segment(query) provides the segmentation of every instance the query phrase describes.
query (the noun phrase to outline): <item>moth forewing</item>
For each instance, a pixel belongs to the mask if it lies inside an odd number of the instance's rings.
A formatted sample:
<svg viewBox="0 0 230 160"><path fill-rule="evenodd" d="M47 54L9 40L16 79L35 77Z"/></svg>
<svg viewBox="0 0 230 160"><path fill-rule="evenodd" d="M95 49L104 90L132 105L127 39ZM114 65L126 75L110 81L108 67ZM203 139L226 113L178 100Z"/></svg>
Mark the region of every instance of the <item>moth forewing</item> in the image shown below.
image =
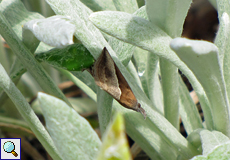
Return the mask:
<svg viewBox="0 0 230 160"><path fill-rule="evenodd" d="M118 80L116 74L114 63L113 59L111 57L108 52L106 48L104 48L101 54L94 64L93 70L95 82L99 87L107 92L111 95L116 99L120 99L121 93L121 89L120 91Z"/></svg>
<svg viewBox="0 0 230 160"><path fill-rule="evenodd" d="M104 48L101 54L97 60L96 60L94 65L92 69L90 72L93 76L95 80L95 82L99 87L107 92L123 106L129 109L135 110L136 111L142 113L143 116L146 117L146 115L145 111L138 102L129 85L110 55L107 49L105 48Z"/></svg>
<svg viewBox="0 0 230 160"><path fill-rule="evenodd" d="M119 69L116 65L115 63L116 74L118 79L119 85L120 90L121 88L121 96L119 101L118 102L125 107L129 109L131 109L141 113L145 118L146 116L146 115L145 111L138 102L134 94L129 85L122 74Z"/></svg>

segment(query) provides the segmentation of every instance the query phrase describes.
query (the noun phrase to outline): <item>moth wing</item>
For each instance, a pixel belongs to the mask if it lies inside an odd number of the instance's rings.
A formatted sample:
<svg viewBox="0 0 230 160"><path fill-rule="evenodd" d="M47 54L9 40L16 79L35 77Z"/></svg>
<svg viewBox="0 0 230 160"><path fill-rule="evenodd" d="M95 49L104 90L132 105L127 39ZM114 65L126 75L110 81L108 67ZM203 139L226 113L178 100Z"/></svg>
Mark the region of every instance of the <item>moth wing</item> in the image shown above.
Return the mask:
<svg viewBox="0 0 230 160"><path fill-rule="evenodd" d="M116 65L115 63L115 68L117 77L118 79L119 85L121 92L120 100L118 102L125 107L129 109L131 109L141 113L144 117L145 118L146 118L146 114L145 111L138 102L134 94L126 80L122 74L119 69Z"/></svg>
<svg viewBox="0 0 230 160"><path fill-rule="evenodd" d="M136 98L128 83L127 82L120 71L116 65L115 66L116 74L118 79L120 90L121 90L120 103L126 107L127 108L135 110L136 107L138 103Z"/></svg>
<svg viewBox="0 0 230 160"><path fill-rule="evenodd" d="M121 95L121 89L120 91L118 80L116 75L115 64L113 60L109 54L106 48L104 48L101 55L99 57L96 61L94 65L94 75L95 83L102 89L106 91L117 100L119 100Z"/></svg>

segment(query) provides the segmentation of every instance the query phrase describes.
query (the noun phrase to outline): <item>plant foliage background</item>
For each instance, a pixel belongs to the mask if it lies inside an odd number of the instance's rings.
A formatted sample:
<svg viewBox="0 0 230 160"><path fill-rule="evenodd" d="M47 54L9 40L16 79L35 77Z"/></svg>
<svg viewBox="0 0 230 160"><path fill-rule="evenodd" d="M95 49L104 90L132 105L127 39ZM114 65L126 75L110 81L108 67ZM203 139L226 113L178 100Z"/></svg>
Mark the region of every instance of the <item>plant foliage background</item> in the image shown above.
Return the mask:
<svg viewBox="0 0 230 160"><path fill-rule="evenodd" d="M230 116L229 107L229 57L228 53L229 39L229 15L230 9L228 0L216 1L209 0L218 11L219 27L214 43L206 41L181 38L184 22L192 2L191 0L93 0L42 0L38 1L26 0L2 0L0 4L0 33L2 37L2 42L0 46L0 105L0 117L1 137L7 136L6 131L13 138L17 132L16 137L22 136L23 144L30 148L33 158L44 159L43 155L30 145L24 137L30 138L35 136L45 149L52 159L133 159L139 150L143 150L150 159L229 159ZM91 66L101 53L103 47L107 48L114 61L133 91L138 101L145 110L147 115L145 120L141 114L123 107L108 94L95 85L94 79L87 70L81 70ZM67 98L59 88L58 84L69 79L86 94L88 98ZM186 76L194 89L201 105L204 120L201 119L196 106L191 97L179 73L178 69ZM97 111L101 138L93 128L95 122L85 118L87 114ZM135 142L130 152L125 133ZM180 132L180 120L182 121L188 137L184 137ZM46 125L42 124L40 115L44 116ZM36 101L30 101L35 97Z"/></svg>

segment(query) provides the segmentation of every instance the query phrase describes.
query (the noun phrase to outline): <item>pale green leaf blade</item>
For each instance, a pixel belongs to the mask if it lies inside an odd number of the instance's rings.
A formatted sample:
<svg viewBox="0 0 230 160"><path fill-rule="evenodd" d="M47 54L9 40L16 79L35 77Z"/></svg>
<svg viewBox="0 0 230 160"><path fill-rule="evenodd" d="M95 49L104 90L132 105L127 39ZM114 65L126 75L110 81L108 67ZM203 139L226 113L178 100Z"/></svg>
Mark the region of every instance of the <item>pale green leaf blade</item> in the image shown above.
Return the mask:
<svg viewBox="0 0 230 160"><path fill-rule="evenodd" d="M188 10L192 1L193 0L160 0L162 1L156 0L146 0L146 8L149 19L149 21L155 25L156 25L162 29L167 33L173 38L180 36L182 32L183 28L184 21L187 15Z"/></svg>
<svg viewBox="0 0 230 160"><path fill-rule="evenodd" d="M230 42L229 34L230 32L230 21L229 14L225 12L224 12L220 18L219 21L220 21L220 25L218 31L218 32L215 39L215 45L218 47L219 51L219 58L221 67L224 67L224 60L226 64L229 60L229 56L226 54L224 53L228 53L228 52L230 48L229 44ZM224 74L226 74L225 72L224 70ZM227 60L227 61L225 60L226 58Z"/></svg>
<svg viewBox="0 0 230 160"><path fill-rule="evenodd" d="M171 159L176 159L177 156L180 155L183 157L190 158L200 153L172 126L161 114L156 111L150 111L148 108L148 112L152 112L145 120L141 114L127 110L120 106L118 102L114 101L114 106L117 111L122 111L125 119L126 129L127 133L153 160L157 152L161 158L166 160ZM141 102L142 106L146 105L145 103ZM154 148L154 152L152 148Z"/></svg>
<svg viewBox="0 0 230 160"><path fill-rule="evenodd" d="M90 113L96 113L97 111L97 106L95 101L89 98L85 98L81 97L82 98L68 98L68 99L72 105L74 110L78 112L78 113L82 115L86 115Z"/></svg>
<svg viewBox="0 0 230 160"><path fill-rule="evenodd" d="M152 27L151 23L145 19L139 17L134 15L122 12L106 11L102 11L104 12L98 12L91 14L89 18L98 28L107 33L117 38L129 43L133 44L149 51L160 50L158 54L167 59L169 59L177 56L171 51L165 55L164 55L166 51L170 50L170 48L165 46L170 43L171 39L168 35L159 28L156 26ZM166 57L169 56L168 58Z"/></svg>
<svg viewBox="0 0 230 160"><path fill-rule="evenodd" d="M166 32L169 36L173 37L177 37L181 35L184 21L188 11L191 0L164 0L160 1L154 0L146 0L146 8L149 20L154 26L156 25ZM164 102L164 112L165 116L175 127L179 129L179 101L178 82L178 69L172 64L166 60L160 58L161 78L163 92Z"/></svg>
<svg viewBox="0 0 230 160"><path fill-rule="evenodd" d="M110 160L114 159L119 160L132 160L131 155L129 151L129 147L125 132L125 129L124 120L121 114L117 113L114 117L114 118L113 122L111 122L106 131L103 138L103 142L98 156L97 160Z"/></svg>
<svg viewBox="0 0 230 160"><path fill-rule="evenodd" d="M199 155L197 156L196 156L190 160L206 160L208 159L204 156Z"/></svg>
<svg viewBox="0 0 230 160"><path fill-rule="evenodd" d="M89 86L88 87L85 81L84 82L75 76L70 72L62 69L59 69L60 72L64 75L70 80L83 91L92 99L96 102L97 101L96 94Z"/></svg>
<svg viewBox="0 0 230 160"><path fill-rule="evenodd" d="M217 147L210 153L206 156L197 156L191 159L192 160L228 160L230 156L230 144L228 141L228 143L221 145Z"/></svg>
<svg viewBox="0 0 230 160"><path fill-rule="evenodd" d="M31 31L27 29L23 29L22 36L22 40L25 45L31 52L32 53L34 53L38 46L40 42L40 39L39 41Z"/></svg>
<svg viewBox="0 0 230 160"><path fill-rule="evenodd" d="M75 26L76 25L72 24L70 17L62 16L57 15L59 16L54 16L47 18L39 19L35 19L28 22L24 24L23 29L26 30L30 30L35 35L38 40L42 41L47 44L54 47L61 48L62 48L68 45L73 44L73 37L75 30Z"/></svg>
<svg viewBox="0 0 230 160"><path fill-rule="evenodd" d="M129 62L132 57L134 52L135 46L132 45L119 40L113 37L111 37L108 42L109 42L110 47L111 46L118 57L120 61L121 61L124 66L127 66Z"/></svg>
<svg viewBox="0 0 230 160"><path fill-rule="evenodd" d="M229 142L230 142L229 138L220 132L216 131L211 131L213 132L206 130L202 130L200 133L200 135L202 143L203 155L208 155L212 150L216 148L216 146Z"/></svg>
<svg viewBox="0 0 230 160"><path fill-rule="evenodd" d="M193 101L189 93L187 88L184 83L182 79L180 77L179 82L179 91L180 99L179 103L180 107L179 106L180 111L180 115L184 126L187 134L189 135L190 133L199 128L203 128L202 121L196 106Z"/></svg>
<svg viewBox="0 0 230 160"><path fill-rule="evenodd" d="M116 10L115 6L114 5L113 0L81 0L82 4L83 3L92 10L95 11L110 10Z"/></svg>
<svg viewBox="0 0 230 160"><path fill-rule="evenodd" d="M4 89L4 90L13 102L15 105L17 109L22 116L24 118L28 125L37 137L38 139L51 156L54 159L60 160L61 159L55 145L54 145L53 141L48 133L34 112L24 97L15 85L11 80L4 69L0 63L0 87Z"/></svg>
<svg viewBox="0 0 230 160"><path fill-rule="evenodd" d="M160 76L159 69L159 57L156 55L149 52L148 51L147 63L147 67L145 77L146 75L147 82L148 94L151 101L153 102L160 112L160 113L164 114L163 97L162 88L161 83L159 77Z"/></svg>
<svg viewBox="0 0 230 160"><path fill-rule="evenodd" d="M211 110L213 118L214 126L215 130L220 131L230 137L229 113L228 108L228 103L226 95L225 85L224 83L218 56L218 48L213 44L209 42L204 41L200 41L190 40L183 38L176 38L171 42L170 46L178 55L188 66L193 72L196 76L204 88L211 105Z"/></svg>
<svg viewBox="0 0 230 160"><path fill-rule="evenodd" d="M15 133L23 135L31 135L29 136L33 135L33 133L28 125L25 121L13 118L6 117L1 115L0 120L0 127L2 131L6 131L10 132L8 131Z"/></svg>
<svg viewBox="0 0 230 160"><path fill-rule="evenodd" d="M113 98L106 92L104 90L100 90L100 91L97 92L97 102L98 112L98 116L100 127L101 134L103 135L111 119L112 111ZM98 89L99 90L99 87L97 87Z"/></svg>
<svg viewBox="0 0 230 160"><path fill-rule="evenodd" d="M0 19L1 23L0 32L12 50L16 55L22 64L31 74L37 81L42 88L42 89L48 93L55 95L58 97L63 99L68 103L67 99L66 98L57 86L45 71L43 67L36 61L34 57L29 50L23 43L21 40L21 26L22 26L21 22L25 22L27 20L32 20L28 18L30 14L29 12L24 12L25 8L20 0L8 0L10 1L5 0L0 3ZM4 16L8 17L9 15L9 23L8 20ZM15 19L10 16L15 15ZM22 13L20 9L24 10L23 11Z"/></svg>
<svg viewBox="0 0 230 160"><path fill-rule="evenodd" d="M161 75L161 81L163 93L164 111L165 118L176 128L179 130L179 101L178 82L178 68L174 65L168 61L162 58L159 59L159 60Z"/></svg>
<svg viewBox="0 0 230 160"><path fill-rule="evenodd" d="M60 0L46 0L46 1L51 7L57 15L69 16L71 19L76 28L75 32L74 34L77 39L81 41L84 46L89 50L94 57L95 58L97 58L101 52L104 46L102 43L107 43L104 38L101 32L89 21L88 17L92 12L88 7L84 5L81 1L77 0L64 0L66 1Z"/></svg>
<svg viewBox="0 0 230 160"><path fill-rule="evenodd" d="M30 11L37 12L41 14L45 17L48 17L54 15L54 13L47 3L46 4L45 0L23 0L23 2L26 8Z"/></svg>
<svg viewBox="0 0 230 160"><path fill-rule="evenodd" d="M82 117L73 109L69 107L66 103L61 100L47 94L39 92L38 97L46 122L46 126L62 158L67 160L78 159L94 159L101 144L99 137L90 125L87 120Z"/></svg>
<svg viewBox="0 0 230 160"><path fill-rule="evenodd" d="M208 158L206 159L211 160L218 160L216 159L221 160L225 160L229 159L230 155L230 144L229 142L226 144L224 144L214 149L212 153L211 153L207 156Z"/></svg>
<svg viewBox="0 0 230 160"><path fill-rule="evenodd" d="M145 83L147 82L145 82L146 80L146 76L147 56L148 56L147 51L146 51L142 49L137 47L136 46L135 51L133 55L133 63L135 64L138 76L139 76L142 83L142 84ZM146 87L144 90L145 93L147 93L146 95L148 95L148 88Z"/></svg>
<svg viewBox="0 0 230 160"><path fill-rule="evenodd" d="M82 72L78 71L74 72L76 71L72 72L71 73L80 80L86 84L84 85L86 85L96 93L97 93L97 87L95 83L94 79L88 71L84 71Z"/></svg>
<svg viewBox="0 0 230 160"><path fill-rule="evenodd" d="M135 50L139 50L135 46L128 43L126 43L120 40L113 37L112 36L109 40L109 45L112 47L119 59L122 63L122 64L126 66L132 57ZM145 9L145 7L143 7L139 9L134 13L134 15L139 16L143 18L147 19L147 15ZM138 60L140 59L135 59Z"/></svg>
<svg viewBox="0 0 230 160"><path fill-rule="evenodd" d="M113 0L115 6L118 12L119 11L123 11L129 13L133 13L138 9L138 5L136 1L137 0L124 0L126 1L122 0Z"/></svg>
<svg viewBox="0 0 230 160"><path fill-rule="evenodd" d="M218 1L215 0L216 1L216 3L218 14L218 19L220 20L224 12L226 12L229 16L230 14L230 5L228 0L222 0L220 1L216 0ZM213 3L211 3L215 5L215 2L213 2L214 0L211 0Z"/></svg>
<svg viewBox="0 0 230 160"><path fill-rule="evenodd" d="M1 3L0 11L2 12L7 19L10 24L15 32L16 32L17 35L21 40L22 36L22 25L28 21L37 18L43 18L43 16L39 14L34 12L30 12L28 11L20 0L2 0Z"/></svg>
<svg viewBox="0 0 230 160"><path fill-rule="evenodd" d="M18 59L15 59L15 60L11 67L10 72L10 77L12 81L16 84L17 84L21 77L27 70L26 70ZM0 104L4 104L4 103L8 98L7 99L7 94L4 92L2 92L2 94L0 94ZM0 93L1 93L1 88L0 89Z"/></svg>
<svg viewBox="0 0 230 160"><path fill-rule="evenodd" d="M223 69L224 78L226 86L226 89L228 97L228 102L230 99L230 72L229 68L230 58L229 54L230 46L230 34L229 36L230 30L230 19L228 13L224 12L221 17L220 21L220 25L219 28L215 41L215 45L218 47L219 51L219 60L221 67L222 71Z"/></svg>
<svg viewBox="0 0 230 160"><path fill-rule="evenodd" d="M133 78L133 80L137 83L139 87L143 90L142 84L136 69L132 61L130 61L127 66L128 67L126 67L129 72Z"/></svg>
<svg viewBox="0 0 230 160"><path fill-rule="evenodd" d="M216 0L209 0L209 1L216 10L217 8L217 4Z"/></svg>
<svg viewBox="0 0 230 160"><path fill-rule="evenodd" d="M201 130L202 131L206 129L197 129L195 130L188 135L187 140L195 147L196 147L199 152L199 154L202 154L202 146L200 134Z"/></svg>

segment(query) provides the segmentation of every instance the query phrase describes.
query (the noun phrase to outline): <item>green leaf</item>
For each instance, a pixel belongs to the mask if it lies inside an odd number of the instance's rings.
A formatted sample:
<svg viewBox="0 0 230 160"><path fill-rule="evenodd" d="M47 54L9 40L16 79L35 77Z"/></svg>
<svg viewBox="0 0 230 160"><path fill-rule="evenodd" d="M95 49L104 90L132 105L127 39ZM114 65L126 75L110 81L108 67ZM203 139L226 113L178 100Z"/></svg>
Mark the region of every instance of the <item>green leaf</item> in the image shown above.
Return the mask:
<svg viewBox="0 0 230 160"><path fill-rule="evenodd" d="M183 28L184 21L187 15L187 13L190 7L192 0L160 0L162 1L156 0L146 0L146 8L149 19L149 21L155 25L156 25L162 29L167 33L173 38L180 36L182 32Z"/></svg>
<svg viewBox="0 0 230 160"><path fill-rule="evenodd" d="M3 12L4 15L7 16L7 20L11 25L19 38L22 38L22 33L21 26L27 21L36 18L41 18L43 17L39 14L32 12L28 12L21 1L16 0L12 0L6 1L7 0L1 2L1 4L0 11ZM11 67L10 72L10 76L13 82L16 84L22 75L22 74L26 72L26 71L25 67L21 64L20 60L16 58L14 61L13 65ZM33 52L34 52L34 50L37 46L39 42L36 41L36 42L31 39L31 36L27 41L23 41L24 44ZM7 96L6 93L2 93L0 99L1 104L2 104L7 100ZM0 59L4 61L4 63L0 62L3 64L4 64L8 61L4 60L4 57L1 57ZM1 55L5 55L3 51ZM26 42L29 42L27 46ZM8 55L9 57L9 52Z"/></svg>
<svg viewBox="0 0 230 160"><path fill-rule="evenodd" d="M229 51L230 47L229 45L230 41L229 35L230 21L229 14L225 12L224 12L220 18L219 21L220 21L220 25L218 31L218 32L215 39L215 45L218 47L219 51L219 58L221 67L224 67L224 60L226 64L229 60L229 56L226 54ZM227 61L225 60L226 58L227 60Z"/></svg>
<svg viewBox="0 0 230 160"><path fill-rule="evenodd" d="M230 14L230 5L228 0L224 0L220 1L216 0L215 1L216 1L216 4L217 8L216 6L218 13L218 19L220 20L224 12L226 12L229 16ZM212 1L212 5L213 3L215 6L215 2L213 2L214 0L213 0L209 0Z"/></svg>
<svg viewBox="0 0 230 160"><path fill-rule="evenodd" d="M74 34L77 39L81 41L83 45L87 48L94 57L95 59L98 57L102 50L105 45L102 45L102 41L104 44L108 42L106 42L102 34L88 19L89 14L93 12L92 11L82 3L78 0L64 0L66 1L60 0L47 0L45 1L49 4L56 14L71 17L72 23L75 25L76 29Z"/></svg>
<svg viewBox="0 0 230 160"><path fill-rule="evenodd" d="M47 151L51 156L54 159L60 160L61 159L53 142L53 141L48 133L34 112L24 97L15 85L11 80L4 69L0 63L0 85L8 95L15 105L18 110L38 139Z"/></svg>
<svg viewBox="0 0 230 160"><path fill-rule="evenodd" d="M82 115L86 115L90 113L96 113L97 111L97 106L95 101L89 98L85 98L81 97L82 98L70 98L68 99L71 103L73 105L73 109L78 113Z"/></svg>
<svg viewBox="0 0 230 160"><path fill-rule="evenodd" d="M8 0L10 1L5 0L0 3L0 12L1 10L0 17L0 33L10 47L22 64L30 73L33 77L38 82L42 89L48 93L52 94L64 100L68 103L67 99L57 86L45 71L43 67L38 63L32 54L29 50L23 43L20 38L21 38L21 28L22 24L19 23L23 22L25 23L27 17L30 21L30 12L24 12L25 8L20 0ZM5 17L9 18L7 16L11 17L8 23L8 21ZM15 19L11 16L15 14ZM13 32L15 30L17 33ZM70 102L69 105L71 106Z"/></svg>
<svg viewBox="0 0 230 160"><path fill-rule="evenodd" d="M84 85L86 85L93 90L96 94L97 92L97 87L95 83L94 79L91 74L87 71L79 72L81 71L74 71L76 72L71 72L72 74L80 80L86 84Z"/></svg>
<svg viewBox="0 0 230 160"><path fill-rule="evenodd" d="M169 36L173 37L177 37L181 35L184 21L188 11L191 1L192 0L164 0L160 1L154 0L146 0L146 10L148 15L149 21L153 24L153 28L156 25L166 32ZM178 80L178 69L173 64L168 61L164 59L160 58L159 60L160 64L162 88L163 89L164 113L166 118L173 124L175 128L179 129L179 103Z"/></svg>
<svg viewBox="0 0 230 160"><path fill-rule="evenodd" d="M97 160L132 160L131 155L129 151L129 147L125 132L124 120L121 114L117 113L114 117L114 118L113 122L111 122L107 129L105 135L104 133L103 141L99 154Z"/></svg>
<svg viewBox="0 0 230 160"><path fill-rule="evenodd" d="M114 5L113 0L81 0L81 2L85 4L87 6L92 10L95 11L110 10L116 10L116 9Z"/></svg>
<svg viewBox="0 0 230 160"><path fill-rule="evenodd" d="M70 72L62 69L59 69L60 72L64 75L70 80L83 91L92 99L96 102L97 101L96 96L96 94L87 84L85 80L84 82L75 76ZM86 79L89 77L84 76L86 77L82 77L85 75L81 74L83 76L81 77ZM87 73L89 72L85 72L83 73ZM88 79L89 81L92 79ZM92 78L91 76L90 78Z"/></svg>
<svg viewBox="0 0 230 160"><path fill-rule="evenodd" d="M206 160L208 159L204 156L199 155L197 156L196 156L190 160Z"/></svg>
<svg viewBox="0 0 230 160"><path fill-rule="evenodd" d="M226 143L228 144L224 144L214 149L212 153L211 153L206 157L210 160L218 160L216 159L221 160L229 159L230 155L230 143Z"/></svg>
<svg viewBox="0 0 230 160"><path fill-rule="evenodd" d="M216 131L201 130L200 135L201 141L202 143L203 155L207 155L214 149L219 145L229 142L230 142L230 139L226 136L220 132Z"/></svg>
<svg viewBox="0 0 230 160"><path fill-rule="evenodd" d="M157 108L160 113L164 114L163 100L163 96L161 83L159 77L159 57L156 55L149 52L148 51L147 61L147 65L146 74L143 75L146 76L147 82L148 94L150 99Z"/></svg>
<svg viewBox="0 0 230 160"><path fill-rule="evenodd" d="M137 50L135 46L132 45L128 43L126 43L120 40L113 37L110 37L109 41L109 45L112 47L119 59L122 63L124 66L128 66L127 65L132 57L135 50L134 50L135 48ZM145 11L145 7L142 7L142 8L138 10L134 13L133 14L144 18L147 19L147 15ZM123 0L122 2L124 2Z"/></svg>
<svg viewBox="0 0 230 160"><path fill-rule="evenodd" d="M20 39L22 38L22 26L28 21L34 19L43 18L43 16L39 14L34 12L30 12L28 11L20 0L2 0L0 6L0 10L7 19L7 20L12 27L15 32Z"/></svg>
<svg viewBox="0 0 230 160"><path fill-rule="evenodd" d="M202 154L202 146L200 134L201 131L205 129L199 129L201 128L197 129L192 132L188 135L187 140L195 147L196 147L199 152L199 154Z"/></svg>
<svg viewBox="0 0 230 160"><path fill-rule="evenodd" d="M226 85L226 89L228 97L228 102L230 99L230 72L229 68L230 64L229 65L230 61L229 51L230 49L230 19L228 13L224 12L221 17L220 22L219 30L218 31L215 41L215 45L218 47L219 51L219 59L220 65L223 71L225 83Z"/></svg>
<svg viewBox="0 0 230 160"><path fill-rule="evenodd" d="M163 93L164 111L165 118L176 128L179 130L179 101L178 82L178 68L174 65L168 61L162 58L159 59L159 60L161 75L161 81Z"/></svg>
<svg viewBox="0 0 230 160"><path fill-rule="evenodd" d="M145 81L146 79L146 73L147 57L148 55L145 50L141 49L137 47L136 46L135 51L133 56L134 60L134 63L136 67L136 70L138 71L136 71L143 85L143 82L146 83ZM147 93L146 95L148 95L148 91L148 90L149 89L145 88L144 92ZM141 84L140 87L141 88L142 88Z"/></svg>
<svg viewBox="0 0 230 160"><path fill-rule="evenodd" d="M47 18L39 19L35 19L28 22L24 24L23 29L24 30L30 30L35 36L38 40L42 41L47 44L58 48L62 48L68 45L73 44L73 35L75 31L75 26L76 25L72 24L70 17L63 16L57 15L58 16L54 16Z"/></svg>
<svg viewBox="0 0 230 160"><path fill-rule="evenodd" d="M3 42L4 43L2 39L0 42L0 54L1 52L0 57L0 62L7 72L9 72L10 68L10 62L8 58L9 58L7 54L8 54L6 50L4 48Z"/></svg>
<svg viewBox="0 0 230 160"><path fill-rule="evenodd" d="M23 0L23 2L26 8L31 11L40 13L41 14L46 17L48 17L54 15L54 13L47 3L46 4L45 0Z"/></svg>
<svg viewBox="0 0 230 160"><path fill-rule="evenodd" d="M7 117L1 115L0 118L0 125L1 131L8 131L19 134L24 135L31 136L35 135L33 133L26 122L21 120L11 118Z"/></svg>
<svg viewBox="0 0 230 160"><path fill-rule="evenodd" d="M180 99L179 103L180 115L184 126L187 134L189 135L190 133L199 128L203 128L202 121L196 106L193 101L188 91L188 90L183 81L180 76L179 79L179 93Z"/></svg>
<svg viewBox="0 0 230 160"><path fill-rule="evenodd" d="M76 159L94 159L101 144L99 137L90 125L87 120L82 117L73 109L69 107L66 103L61 100L47 94L39 92L38 94L38 98L46 121L46 125L49 132L62 158L67 160L67 159L71 160Z"/></svg>
<svg viewBox="0 0 230 160"><path fill-rule="evenodd" d="M25 45L31 52L32 53L34 53L38 46L40 42L34 35L31 31L27 29L23 29L22 36L22 40Z"/></svg>
<svg viewBox="0 0 230 160"><path fill-rule="evenodd" d="M102 90L97 93L97 102L98 112L98 116L100 127L100 131L102 136L103 135L111 119L112 111L113 98L111 98L111 96L106 92Z"/></svg>
<svg viewBox="0 0 230 160"><path fill-rule="evenodd" d="M183 38L176 38L171 42L170 46L177 54L187 65L193 72L196 76L202 85L206 93L211 105L211 111L214 125L214 129L223 133L228 136L230 136L230 130L228 104L224 80L219 62L218 52L218 48L213 44L209 42L203 41L190 40Z"/></svg>
<svg viewBox="0 0 230 160"><path fill-rule="evenodd" d="M133 13L138 9L138 5L136 1L137 0L124 0L126 1L122 0L113 0L115 6L118 12L119 11L123 11L129 13Z"/></svg>
<svg viewBox="0 0 230 160"><path fill-rule="evenodd" d="M27 71L23 66L19 60L17 59L15 59L15 60L11 67L10 72L10 77L12 81L16 84L17 84L22 75ZM6 93L4 92L2 92L2 94L0 94L0 104L4 104L4 103L8 98ZM0 89L0 93L1 93L1 88Z"/></svg>
<svg viewBox="0 0 230 160"><path fill-rule="evenodd" d="M38 60L45 62L55 67L56 67L68 70L69 71L81 71L85 69L90 68L94 63L94 59L93 57L87 49L81 44L75 44L71 45L61 49L57 48L50 50L51 51L36 54L35 58Z"/></svg>
<svg viewBox="0 0 230 160"><path fill-rule="evenodd" d="M113 37L110 37L109 41L108 41L110 45L111 46L118 57L120 61L121 61L124 66L127 66L131 58L132 58L135 47L135 46L132 45L119 40Z"/></svg>
<svg viewBox="0 0 230 160"><path fill-rule="evenodd" d="M144 90L142 88L142 84L136 69L132 61L130 61L126 68L127 68L127 69L133 78L134 81L135 79L135 81L142 90Z"/></svg>
<svg viewBox="0 0 230 160"><path fill-rule="evenodd" d="M163 159L167 160L170 159L175 159L179 155L188 159L193 157L195 155L199 154L195 147L188 142L163 116L156 111L151 111L148 107L148 112L152 113L144 120L143 116L135 112L124 109L117 103L119 102L114 101L114 109L120 112L121 110L124 116L127 134L153 159L156 157L156 153ZM141 102L142 106L147 104ZM156 151L153 151L153 147L154 149Z"/></svg>
<svg viewBox="0 0 230 160"><path fill-rule="evenodd" d="M217 147L210 153L206 156L197 156L191 159L192 160L228 160L230 156L230 143L226 143L226 144L221 145Z"/></svg>
<svg viewBox="0 0 230 160"><path fill-rule="evenodd" d="M209 1L216 10L217 8L217 4L216 0L209 0Z"/></svg>

